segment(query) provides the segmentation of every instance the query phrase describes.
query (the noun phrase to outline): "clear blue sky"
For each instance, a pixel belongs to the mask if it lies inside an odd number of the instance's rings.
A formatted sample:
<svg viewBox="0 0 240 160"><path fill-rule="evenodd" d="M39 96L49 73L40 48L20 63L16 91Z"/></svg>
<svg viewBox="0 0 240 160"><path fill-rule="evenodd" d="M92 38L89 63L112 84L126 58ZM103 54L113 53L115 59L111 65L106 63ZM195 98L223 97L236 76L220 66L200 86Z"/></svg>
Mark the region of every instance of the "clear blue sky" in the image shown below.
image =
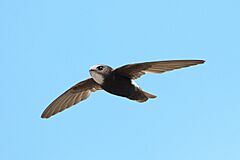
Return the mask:
<svg viewBox="0 0 240 160"><path fill-rule="evenodd" d="M236 0L164 0L123 0L119 1L93 0L88 1L70 0L66 1L52 0L33 1L29 0L0 0L0 28L1 80L0 153L0 160L40 160L44 159L63 160L156 160L240 160L240 114L239 95L240 24L240 2ZM89 76L88 70L91 65L102 63L117 67L127 63L168 59L206 59L205 64L160 75L147 75L137 81L140 86L147 91L156 94L158 98L141 104L108 94L102 91L92 94L89 99L47 120L42 120L40 116L45 107L60 94L79 81L83 80Z"/></svg>

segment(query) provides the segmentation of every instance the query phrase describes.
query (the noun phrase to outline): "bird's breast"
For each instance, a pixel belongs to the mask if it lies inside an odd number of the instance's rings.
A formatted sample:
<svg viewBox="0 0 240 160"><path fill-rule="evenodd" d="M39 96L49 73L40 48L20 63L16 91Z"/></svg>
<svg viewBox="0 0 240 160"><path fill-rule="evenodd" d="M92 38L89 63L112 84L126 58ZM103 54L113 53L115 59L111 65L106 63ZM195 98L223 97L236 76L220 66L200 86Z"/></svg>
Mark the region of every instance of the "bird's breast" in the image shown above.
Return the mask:
<svg viewBox="0 0 240 160"><path fill-rule="evenodd" d="M102 86L103 89L108 92L113 94L125 97L127 97L132 94L133 90L134 92L135 87L136 86L132 85L131 80L129 78L123 77L119 75L111 75L107 77L106 77Z"/></svg>

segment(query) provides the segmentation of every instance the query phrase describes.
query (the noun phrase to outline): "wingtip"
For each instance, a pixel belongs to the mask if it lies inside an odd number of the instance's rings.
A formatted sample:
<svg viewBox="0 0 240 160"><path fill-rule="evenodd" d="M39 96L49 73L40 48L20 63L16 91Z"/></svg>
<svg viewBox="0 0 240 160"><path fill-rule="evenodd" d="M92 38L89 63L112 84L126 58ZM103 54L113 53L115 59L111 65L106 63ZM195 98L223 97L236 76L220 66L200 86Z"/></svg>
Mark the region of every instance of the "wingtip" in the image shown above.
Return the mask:
<svg viewBox="0 0 240 160"><path fill-rule="evenodd" d="M205 60L189 60L191 61L196 65L205 63Z"/></svg>
<svg viewBox="0 0 240 160"><path fill-rule="evenodd" d="M44 114L42 114L41 117L43 119L47 119L51 116L48 116Z"/></svg>

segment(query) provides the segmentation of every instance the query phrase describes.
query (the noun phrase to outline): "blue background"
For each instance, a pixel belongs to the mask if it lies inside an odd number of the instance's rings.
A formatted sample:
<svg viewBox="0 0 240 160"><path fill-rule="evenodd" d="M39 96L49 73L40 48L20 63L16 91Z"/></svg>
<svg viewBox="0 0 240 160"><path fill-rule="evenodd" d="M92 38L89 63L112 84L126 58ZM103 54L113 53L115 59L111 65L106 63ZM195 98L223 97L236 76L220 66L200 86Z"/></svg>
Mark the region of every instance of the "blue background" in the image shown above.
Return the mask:
<svg viewBox="0 0 240 160"><path fill-rule="evenodd" d="M67 159L100 160L149 160L214 160L240 160L240 116L239 95L240 23L240 2L236 0L164 0L123 0L119 1L95 0L84 1L74 0L63 1L55 0L43 0L39 1L23 0L0 0L0 30L1 80L0 153L0 160L37 160L44 159L63 160ZM60 94L76 83L89 77L88 69L95 64L101 63L116 67L129 63L157 60L167 60L170 59L206 59L206 64L175 71L160 75L147 75L136 81L143 89L158 96L158 98L141 104L100 91L91 95L89 99L47 120L42 120L40 116L45 107Z"/></svg>

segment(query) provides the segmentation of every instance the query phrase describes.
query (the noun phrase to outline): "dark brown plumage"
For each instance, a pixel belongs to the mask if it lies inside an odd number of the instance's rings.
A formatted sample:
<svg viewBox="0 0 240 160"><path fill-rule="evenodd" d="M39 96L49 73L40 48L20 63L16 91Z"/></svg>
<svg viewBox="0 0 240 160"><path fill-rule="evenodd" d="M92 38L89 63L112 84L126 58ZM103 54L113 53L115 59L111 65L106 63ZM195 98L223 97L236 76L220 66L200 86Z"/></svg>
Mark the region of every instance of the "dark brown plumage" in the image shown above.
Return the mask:
<svg viewBox="0 0 240 160"><path fill-rule="evenodd" d="M191 66L204 63L206 61L202 60L173 60L171 61L160 61L150 62L131 64L125 65L116 69L114 72L116 72L122 75L126 76L131 79L136 79L143 75L147 73L162 73L164 72L182 68Z"/></svg>
<svg viewBox="0 0 240 160"><path fill-rule="evenodd" d="M90 78L81 82L80 82L69 89L52 102L44 111L41 116L41 118L49 118L49 117L70 107L81 101L87 99L91 92L94 92L101 89L101 86L96 83L92 78Z"/></svg>
<svg viewBox="0 0 240 160"><path fill-rule="evenodd" d="M204 63L206 61L200 60L174 60L170 61L160 61L150 62L131 64L125 65L114 70L110 67L106 65L96 65L90 68L90 73L92 77L77 84L72 87L65 92L52 102L44 111L41 116L43 118L48 118L55 114L64 110L88 98L91 92L94 92L102 89L112 94L128 98L128 99L133 100L140 102L144 102L151 98L156 98L156 96L146 92L136 85L133 80L138 78L147 73L162 73L164 72L191 66Z"/></svg>

